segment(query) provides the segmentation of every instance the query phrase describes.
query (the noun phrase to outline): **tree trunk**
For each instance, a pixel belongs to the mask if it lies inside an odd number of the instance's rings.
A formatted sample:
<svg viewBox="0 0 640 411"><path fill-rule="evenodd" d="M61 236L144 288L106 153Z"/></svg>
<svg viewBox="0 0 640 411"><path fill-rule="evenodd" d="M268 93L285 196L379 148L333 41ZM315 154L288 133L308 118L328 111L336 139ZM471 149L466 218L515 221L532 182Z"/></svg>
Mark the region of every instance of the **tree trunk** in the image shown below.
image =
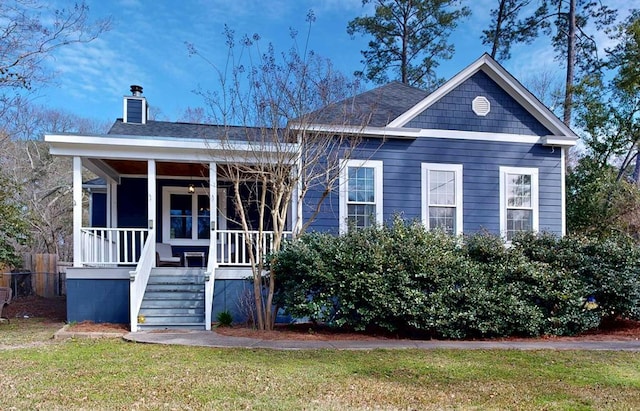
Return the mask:
<svg viewBox="0 0 640 411"><path fill-rule="evenodd" d="M571 120L573 100L573 86L575 65L576 53L575 49L576 37L576 0L570 0L569 3L568 23L567 56L567 65L565 89L565 95L563 115L563 121L569 128L571 125Z"/></svg>
<svg viewBox="0 0 640 411"><path fill-rule="evenodd" d="M636 186L640 187L640 147L637 151L636 155L634 171L633 170L632 179Z"/></svg>
<svg viewBox="0 0 640 411"><path fill-rule="evenodd" d="M402 40L401 63L401 80L403 84L408 84L408 49L409 36L408 33L408 16L409 10L405 10L405 13L403 17L403 26L402 28L403 32Z"/></svg>
<svg viewBox="0 0 640 411"><path fill-rule="evenodd" d="M501 0L500 3L497 17L496 22L496 27L494 33L493 44L491 53L491 57L495 59L497 53L501 31L502 22L504 17L504 12L505 4L506 0Z"/></svg>

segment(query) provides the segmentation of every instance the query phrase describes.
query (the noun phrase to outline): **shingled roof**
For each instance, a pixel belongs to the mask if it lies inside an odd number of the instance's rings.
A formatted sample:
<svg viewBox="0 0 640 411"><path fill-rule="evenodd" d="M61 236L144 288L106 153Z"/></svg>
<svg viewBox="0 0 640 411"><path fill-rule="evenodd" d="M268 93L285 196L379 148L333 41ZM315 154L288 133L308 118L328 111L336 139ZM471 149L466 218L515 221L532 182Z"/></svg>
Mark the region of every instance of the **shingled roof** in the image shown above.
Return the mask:
<svg viewBox="0 0 640 411"><path fill-rule="evenodd" d="M252 138L257 141L263 129L255 127L229 126L211 125L194 123L174 122L157 121L149 120L146 124L124 123L121 119L117 119L107 134L114 135L119 135L153 137L191 138L204 139L220 139L225 137L229 140L238 141L246 141Z"/></svg>
<svg viewBox="0 0 640 411"><path fill-rule="evenodd" d="M421 101L428 96L429 92L398 82L393 82L330 105L311 113L301 120L316 124L383 127ZM237 141L259 140L261 134L264 130L258 127L226 126L192 123L157 121L149 120L145 124L125 123L118 118L109 131L109 135L123 135L149 137L218 139L225 137L230 140Z"/></svg>
<svg viewBox="0 0 640 411"><path fill-rule="evenodd" d="M429 95L427 91L395 81L374 89L365 92L320 109L305 116L304 120L315 124L383 127L421 101Z"/></svg>

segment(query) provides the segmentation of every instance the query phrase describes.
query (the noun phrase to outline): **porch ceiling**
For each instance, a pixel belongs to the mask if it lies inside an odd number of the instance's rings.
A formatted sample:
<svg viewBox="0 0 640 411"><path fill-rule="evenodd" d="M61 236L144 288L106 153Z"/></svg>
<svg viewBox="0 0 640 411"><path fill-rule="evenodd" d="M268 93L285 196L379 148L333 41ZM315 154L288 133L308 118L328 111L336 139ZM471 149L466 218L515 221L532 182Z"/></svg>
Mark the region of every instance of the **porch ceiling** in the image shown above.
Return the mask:
<svg viewBox="0 0 640 411"><path fill-rule="evenodd" d="M203 164L193 163L161 162L156 162L156 175L171 176L209 177L209 173L208 166ZM103 161L108 165L115 170L118 174L125 175L147 175L147 162L134 160L115 160L109 159Z"/></svg>

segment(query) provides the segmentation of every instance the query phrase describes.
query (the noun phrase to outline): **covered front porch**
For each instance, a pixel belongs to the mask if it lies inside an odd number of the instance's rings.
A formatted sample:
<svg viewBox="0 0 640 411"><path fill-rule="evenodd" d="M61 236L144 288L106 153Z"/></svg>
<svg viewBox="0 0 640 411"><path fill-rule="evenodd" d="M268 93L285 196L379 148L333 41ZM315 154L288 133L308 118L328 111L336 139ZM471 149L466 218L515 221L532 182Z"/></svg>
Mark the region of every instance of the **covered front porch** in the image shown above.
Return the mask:
<svg viewBox="0 0 640 411"><path fill-rule="evenodd" d="M214 309L215 283L227 285L233 281L240 282L252 275L250 251L262 256L272 250L275 234L267 220L262 226L262 230L246 230L239 224L232 185L220 172L220 166L214 162L205 163L150 160L89 158L73 156L74 226L74 260L70 278L121 279L126 271L128 279L128 293L121 288L111 294L128 294L128 317L132 331L152 327L150 312L169 314L175 311L183 312L185 320L165 325L156 324L155 328L201 327L210 330ZM87 192L82 189L82 175L85 168L98 175L106 182L91 192L87 201ZM179 263L163 268L159 250L168 248ZM249 204L256 199L250 184L244 184L239 192L244 203ZM250 227L258 227L256 214L250 213ZM287 220L293 222L295 207L291 207ZM173 308L166 303L171 300L176 301ZM286 231L281 235L290 236L292 231ZM78 293L87 292L81 286Z"/></svg>

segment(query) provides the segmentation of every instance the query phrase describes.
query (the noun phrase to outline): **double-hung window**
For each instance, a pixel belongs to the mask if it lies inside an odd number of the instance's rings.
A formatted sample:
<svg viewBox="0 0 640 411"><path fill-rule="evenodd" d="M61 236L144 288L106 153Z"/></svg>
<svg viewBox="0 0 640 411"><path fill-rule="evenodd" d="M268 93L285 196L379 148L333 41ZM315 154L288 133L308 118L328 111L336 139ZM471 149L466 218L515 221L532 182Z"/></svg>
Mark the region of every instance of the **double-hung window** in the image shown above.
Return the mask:
<svg viewBox="0 0 640 411"><path fill-rule="evenodd" d="M210 201L209 196L204 189L196 188L195 193L191 194L183 187L164 187L163 192L163 242L174 244L191 244L196 243L200 240L206 240L207 244L210 237Z"/></svg>
<svg viewBox="0 0 640 411"><path fill-rule="evenodd" d="M534 231L538 231L539 206L538 205L538 168L500 167L500 229L503 236L510 242L518 232Z"/></svg>
<svg viewBox="0 0 640 411"><path fill-rule="evenodd" d="M340 179L340 232L346 232L349 227L359 228L373 225L377 223L382 223L383 191L382 181L383 175L383 161L367 160L343 160L341 164Z"/></svg>
<svg viewBox="0 0 640 411"><path fill-rule="evenodd" d="M422 163L422 220L428 229L441 229L448 233L456 235L462 234L463 225L462 221L463 213L462 165L453 164Z"/></svg>

